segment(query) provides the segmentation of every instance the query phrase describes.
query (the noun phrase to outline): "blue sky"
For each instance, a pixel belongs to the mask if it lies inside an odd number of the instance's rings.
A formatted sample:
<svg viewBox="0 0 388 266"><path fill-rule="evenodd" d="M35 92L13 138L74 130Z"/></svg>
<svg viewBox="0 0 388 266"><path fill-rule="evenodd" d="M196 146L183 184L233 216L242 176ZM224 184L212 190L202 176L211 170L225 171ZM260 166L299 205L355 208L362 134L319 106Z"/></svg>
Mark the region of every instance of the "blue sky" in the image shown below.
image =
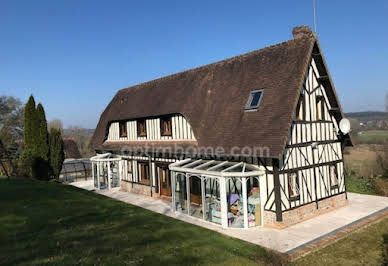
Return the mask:
<svg viewBox="0 0 388 266"><path fill-rule="evenodd" d="M48 119L60 118L66 126L76 125L92 128L96 126L100 115L118 89L205 64L220 60L293 38L290 30L296 25L313 25L312 0L244 1L77 1L9 1L1 0L0 8L0 94L13 95L25 101L31 93L44 104ZM343 107L345 111L385 110L385 96L388 91L388 0L366 1L362 0L342 1L317 0L317 30L319 39Z"/></svg>

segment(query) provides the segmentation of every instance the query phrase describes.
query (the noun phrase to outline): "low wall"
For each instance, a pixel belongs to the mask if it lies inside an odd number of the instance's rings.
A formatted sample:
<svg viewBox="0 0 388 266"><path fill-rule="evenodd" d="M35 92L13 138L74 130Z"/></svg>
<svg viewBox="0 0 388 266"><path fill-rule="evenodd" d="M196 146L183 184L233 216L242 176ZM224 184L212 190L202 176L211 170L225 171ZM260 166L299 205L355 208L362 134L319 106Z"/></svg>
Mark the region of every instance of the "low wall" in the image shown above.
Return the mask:
<svg viewBox="0 0 388 266"><path fill-rule="evenodd" d="M120 184L121 190L133 193L140 194L151 197L151 190L149 185L147 185L136 183L128 182L121 180ZM159 193L156 193L156 190L154 186L152 189L152 196L155 197L159 197Z"/></svg>
<svg viewBox="0 0 388 266"><path fill-rule="evenodd" d="M312 218L316 216L333 210L344 206L348 204L345 193L328 198L318 201L318 209L315 202L313 202L297 208L283 212L282 215L283 222L276 222L276 213L268 211L264 211L264 226L279 228L284 228L308 219Z"/></svg>

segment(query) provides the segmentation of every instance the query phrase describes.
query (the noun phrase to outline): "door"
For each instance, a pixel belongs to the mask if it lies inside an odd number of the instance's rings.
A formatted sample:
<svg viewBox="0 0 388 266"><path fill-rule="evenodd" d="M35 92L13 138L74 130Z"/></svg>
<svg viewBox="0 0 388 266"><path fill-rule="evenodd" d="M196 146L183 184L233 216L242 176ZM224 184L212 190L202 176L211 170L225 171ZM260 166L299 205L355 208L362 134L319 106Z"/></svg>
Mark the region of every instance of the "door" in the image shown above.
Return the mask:
<svg viewBox="0 0 388 266"><path fill-rule="evenodd" d="M191 176L190 179L190 199L191 203L194 203L200 205L202 204L202 200L201 193L202 195L201 188L201 180L200 178L195 176Z"/></svg>
<svg viewBox="0 0 388 266"><path fill-rule="evenodd" d="M160 194L164 196L171 196L171 183L170 172L167 165L159 165L157 166L159 179L160 189Z"/></svg>

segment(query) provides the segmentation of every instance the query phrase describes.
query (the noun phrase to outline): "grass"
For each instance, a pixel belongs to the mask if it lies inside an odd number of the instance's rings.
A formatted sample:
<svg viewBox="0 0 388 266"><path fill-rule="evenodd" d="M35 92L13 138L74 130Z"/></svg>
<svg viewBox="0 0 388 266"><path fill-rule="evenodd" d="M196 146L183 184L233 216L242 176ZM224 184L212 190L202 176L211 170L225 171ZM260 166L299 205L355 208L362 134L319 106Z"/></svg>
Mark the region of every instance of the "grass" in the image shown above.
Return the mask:
<svg viewBox="0 0 388 266"><path fill-rule="evenodd" d="M349 176L347 177L346 178L346 188L348 192L351 192L363 194L377 195L378 194L376 188L376 180L372 178L361 178L353 176Z"/></svg>
<svg viewBox="0 0 388 266"><path fill-rule="evenodd" d="M349 235L333 244L308 255L298 260L295 264L300 266L305 265L383 265L384 258L383 257L383 252L388 255L387 252L388 243L383 244L385 235L388 233L388 218L387 218L358 232Z"/></svg>
<svg viewBox="0 0 388 266"><path fill-rule="evenodd" d="M363 134L357 137L360 143L371 144L379 144L388 143L388 130L369 130L367 131L363 131Z"/></svg>
<svg viewBox="0 0 388 266"><path fill-rule="evenodd" d="M258 246L225 236L221 234L193 225L189 224L96 194L53 182L48 183L21 179L10 180L0 179L0 265L88 265L92 264L105 265L187 265L191 264L216 265L278 265L286 263L281 255Z"/></svg>
<svg viewBox="0 0 388 266"><path fill-rule="evenodd" d="M23 179L0 179L0 248L0 265L88 265L92 264L105 265L222 265L275 265L288 264L283 255L194 225L186 223L96 194L53 182L48 183ZM385 219L360 231L346 237L329 246L308 255L293 263L297 265L379 265L383 262L383 235L388 233L388 218Z"/></svg>

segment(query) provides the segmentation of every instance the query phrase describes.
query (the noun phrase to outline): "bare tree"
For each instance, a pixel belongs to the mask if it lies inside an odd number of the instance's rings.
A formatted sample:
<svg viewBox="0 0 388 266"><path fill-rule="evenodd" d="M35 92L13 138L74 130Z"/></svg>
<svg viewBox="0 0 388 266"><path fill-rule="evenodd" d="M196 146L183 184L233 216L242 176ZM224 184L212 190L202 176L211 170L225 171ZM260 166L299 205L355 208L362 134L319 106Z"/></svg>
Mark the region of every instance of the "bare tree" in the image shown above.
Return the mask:
<svg viewBox="0 0 388 266"><path fill-rule="evenodd" d="M18 99L14 97L10 96L0 96L0 138L2 141L5 148L8 149L18 141L22 139L23 135L23 112L24 110L22 102Z"/></svg>
<svg viewBox="0 0 388 266"><path fill-rule="evenodd" d="M53 119L48 122L48 131L50 131L52 127L53 128L54 128L58 130L63 134L63 124L61 120L59 119Z"/></svg>

